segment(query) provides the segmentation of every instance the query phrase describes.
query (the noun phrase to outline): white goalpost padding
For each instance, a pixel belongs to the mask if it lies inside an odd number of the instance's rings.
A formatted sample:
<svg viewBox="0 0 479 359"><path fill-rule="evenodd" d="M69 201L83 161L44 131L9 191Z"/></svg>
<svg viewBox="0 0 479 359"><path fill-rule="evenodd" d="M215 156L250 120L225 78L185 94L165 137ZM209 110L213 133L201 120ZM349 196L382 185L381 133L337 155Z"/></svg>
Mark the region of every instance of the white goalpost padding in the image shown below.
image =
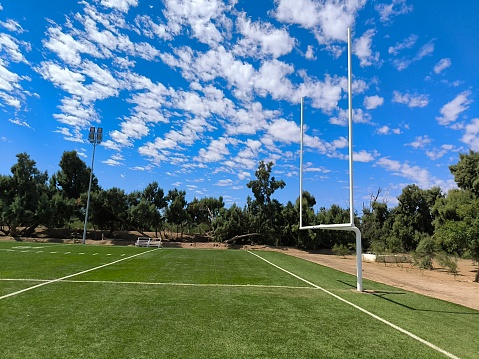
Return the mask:
<svg viewBox="0 0 479 359"><path fill-rule="evenodd" d="M348 113L349 135L349 197L350 201L349 205L350 211L350 223L330 224L324 224L303 226L302 219L303 177L303 136L304 132L303 121L303 117L304 97L301 98L301 118L300 155L300 185L299 194L300 208L299 229L305 230L310 229L342 230L355 232L356 238L356 261L357 283L357 290L361 292L363 291L362 280L362 255L361 232L355 225L354 220L354 208L353 177L353 153L352 118L352 86L351 51L351 35L350 28L348 28Z"/></svg>

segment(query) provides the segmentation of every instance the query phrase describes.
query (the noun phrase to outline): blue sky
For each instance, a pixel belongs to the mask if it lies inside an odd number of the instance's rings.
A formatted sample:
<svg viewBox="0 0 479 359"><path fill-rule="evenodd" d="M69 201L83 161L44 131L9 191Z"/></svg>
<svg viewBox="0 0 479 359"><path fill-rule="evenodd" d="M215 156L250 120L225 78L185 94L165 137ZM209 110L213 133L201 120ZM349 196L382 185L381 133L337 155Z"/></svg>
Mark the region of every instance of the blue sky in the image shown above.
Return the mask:
<svg viewBox="0 0 479 359"><path fill-rule="evenodd" d="M458 162L458 153L479 150L479 109L478 105L479 3L475 0L430 2L405 0L264 0L260 1L244 0L131 0L45 1L19 0L0 2L0 174L9 174L17 153L27 152L41 171L56 172L63 151L75 150L89 166L93 149L87 140L89 126L102 126L105 140L96 148L95 173L104 189L119 187L130 193L156 180L166 191L175 187L187 191L187 197L223 196L228 207L235 202L242 205L251 191L246 187L261 160L275 162L273 176L286 182L286 187L274 195L282 204L299 196L300 97L305 96L305 146L304 189L314 194L320 207L335 203L345 208L349 206L347 126L347 28L352 27L353 73L355 208L358 212L381 187L380 199L394 206L403 187L414 183L424 189L439 185L444 192L456 186L447 166Z"/></svg>

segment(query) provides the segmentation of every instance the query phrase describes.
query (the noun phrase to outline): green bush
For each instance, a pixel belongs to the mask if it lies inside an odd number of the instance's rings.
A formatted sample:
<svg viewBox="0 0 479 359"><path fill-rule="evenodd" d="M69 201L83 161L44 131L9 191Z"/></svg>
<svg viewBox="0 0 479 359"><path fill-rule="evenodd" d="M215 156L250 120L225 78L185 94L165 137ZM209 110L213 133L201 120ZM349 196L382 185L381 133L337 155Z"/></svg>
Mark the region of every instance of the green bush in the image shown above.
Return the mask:
<svg viewBox="0 0 479 359"><path fill-rule="evenodd" d="M437 249L437 245L435 241L429 236L424 236L419 242L413 256L414 265L415 265L422 269L433 269L433 260Z"/></svg>
<svg viewBox="0 0 479 359"><path fill-rule="evenodd" d="M343 244L336 244L332 247L332 251L335 255L344 257L349 254L350 254L350 249L346 246Z"/></svg>
<svg viewBox="0 0 479 359"><path fill-rule="evenodd" d="M440 266L447 269L448 273L453 274L455 278L459 273L458 268L458 260L457 256L452 256L444 252L442 252L437 256L437 260Z"/></svg>

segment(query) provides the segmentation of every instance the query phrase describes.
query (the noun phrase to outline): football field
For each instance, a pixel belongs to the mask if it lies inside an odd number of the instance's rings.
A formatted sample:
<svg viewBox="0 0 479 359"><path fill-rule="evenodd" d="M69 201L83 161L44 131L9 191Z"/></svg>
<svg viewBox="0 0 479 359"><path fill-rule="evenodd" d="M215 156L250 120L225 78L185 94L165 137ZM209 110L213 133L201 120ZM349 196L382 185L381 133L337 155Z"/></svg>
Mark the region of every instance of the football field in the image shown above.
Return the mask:
<svg viewBox="0 0 479 359"><path fill-rule="evenodd" d="M356 277L282 253L266 251L186 249L15 242L0 242L0 346L3 358L446 358L477 358L479 351L479 311L365 280L364 287L369 293L356 292Z"/></svg>

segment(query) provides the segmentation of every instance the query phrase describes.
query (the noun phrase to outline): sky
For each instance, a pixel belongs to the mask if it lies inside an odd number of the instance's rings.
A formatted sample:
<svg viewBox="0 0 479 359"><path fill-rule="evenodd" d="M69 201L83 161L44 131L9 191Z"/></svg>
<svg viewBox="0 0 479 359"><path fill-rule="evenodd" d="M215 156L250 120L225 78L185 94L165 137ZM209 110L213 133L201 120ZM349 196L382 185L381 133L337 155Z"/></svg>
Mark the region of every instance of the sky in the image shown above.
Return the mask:
<svg viewBox="0 0 479 359"><path fill-rule="evenodd" d="M27 152L41 171L56 172L63 152L75 150L90 167L94 148L88 141L89 126L103 127L104 139L96 148L94 170L102 189L118 187L128 192L143 189L154 180L166 191L175 188L187 191L187 199L222 196L228 208L233 203L243 206L252 191L245 185L254 178L259 161L274 162L272 175L287 185L273 194L282 204L299 197L300 147L300 101L304 97L304 188L316 197L318 208L335 204L349 208L348 142L347 27L352 29L354 204L356 212L369 205L372 194L392 207L404 187L413 183L424 189L439 186L445 193L456 186L448 167L458 162L460 152L479 151L478 61L479 57L479 3L475 0L450 1L370 0L103 0L68 1L0 0L0 174L9 175L17 154Z"/></svg>

